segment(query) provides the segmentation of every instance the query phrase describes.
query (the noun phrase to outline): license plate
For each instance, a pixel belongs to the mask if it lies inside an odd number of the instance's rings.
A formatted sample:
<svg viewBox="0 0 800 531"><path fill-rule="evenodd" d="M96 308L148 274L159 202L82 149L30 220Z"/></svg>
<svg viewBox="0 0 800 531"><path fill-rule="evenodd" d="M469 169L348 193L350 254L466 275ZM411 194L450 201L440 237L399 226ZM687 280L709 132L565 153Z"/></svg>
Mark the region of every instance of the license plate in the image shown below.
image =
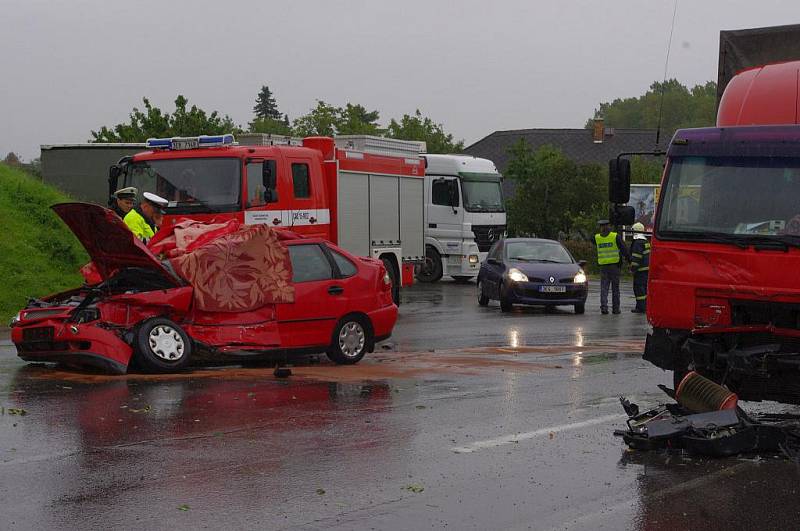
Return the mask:
<svg viewBox="0 0 800 531"><path fill-rule="evenodd" d="M54 335L54 331L53 327L37 327L33 328L23 329L23 341L49 341L53 339Z"/></svg>
<svg viewBox="0 0 800 531"><path fill-rule="evenodd" d="M181 150L194 149L199 147L199 139L172 139L172 150Z"/></svg>
<svg viewBox="0 0 800 531"><path fill-rule="evenodd" d="M564 286L540 286L539 290L543 293L562 293L566 292L566 287Z"/></svg>

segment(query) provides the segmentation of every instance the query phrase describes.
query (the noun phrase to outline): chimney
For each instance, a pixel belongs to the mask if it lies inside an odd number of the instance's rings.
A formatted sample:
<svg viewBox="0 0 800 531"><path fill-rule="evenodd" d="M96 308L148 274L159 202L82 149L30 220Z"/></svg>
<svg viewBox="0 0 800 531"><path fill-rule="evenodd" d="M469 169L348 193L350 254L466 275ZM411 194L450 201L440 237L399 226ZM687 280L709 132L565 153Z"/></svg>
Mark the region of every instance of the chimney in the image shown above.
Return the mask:
<svg viewBox="0 0 800 531"><path fill-rule="evenodd" d="M605 133L604 122L603 118L595 118L593 121L593 143L602 143L604 139Z"/></svg>

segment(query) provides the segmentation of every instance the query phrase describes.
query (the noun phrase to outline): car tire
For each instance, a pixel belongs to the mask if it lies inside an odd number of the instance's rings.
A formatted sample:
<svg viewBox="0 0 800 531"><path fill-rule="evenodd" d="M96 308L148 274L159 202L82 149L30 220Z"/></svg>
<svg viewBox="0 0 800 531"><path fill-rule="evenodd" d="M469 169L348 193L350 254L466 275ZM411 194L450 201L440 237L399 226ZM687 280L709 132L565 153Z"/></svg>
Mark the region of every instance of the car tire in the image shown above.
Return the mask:
<svg viewBox="0 0 800 531"><path fill-rule="evenodd" d="M585 303L581 303L583 304L575 304L574 307L574 313L577 314L584 314L585 312Z"/></svg>
<svg viewBox="0 0 800 531"><path fill-rule="evenodd" d="M462 284L466 284L470 282L470 280L474 277L468 276L453 276L455 283Z"/></svg>
<svg viewBox="0 0 800 531"><path fill-rule="evenodd" d="M504 292L504 287L505 286L501 285L499 290L500 304L501 311L505 313L512 311L513 305L508 300Z"/></svg>
<svg viewBox="0 0 800 531"><path fill-rule="evenodd" d="M545 313L550 314L555 313L555 305L545 305Z"/></svg>
<svg viewBox="0 0 800 531"><path fill-rule="evenodd" d="M443 270L441 256L437 250L431 246L426 246L425 253L425 260L423 264L417 272L416 276L418 281L425 283L431 283L439 281L443 275Z"/></svg>
<svg viewBox="0 0 800 531"><path fill-rule="evenodd" d="M478 301L479 306L483 307L488 306L489 302L489 297L484 294L483 287L483 282L479 280L477 283Z"/></svg>
<svg viewBox="0 0 800 531"><path fill-rule="evenodd" d="M391 289L392 295L392 299L395 305L400 306L400 277L395 267L394 261L386 257L382 257L381 260L391 279L392 285Z"/></svg>
<svg viewBox="0 0 800 531"><path fill-rule="evenodd" d="M330 360L337 364L344 365L351 365L359 362L364 356L366 352L372 348L373 336L372 329L367 319L358 315L348 315L341 319L333 332L331 344L326 354Z"/></svg>
<svg viewBox="0 0 800 531"><path fill-rule="evenodd" d="M141 323L136 331L134 339L134 358L137 367L145 372L156 373L167 373L179 371L187 367L190 361L193 349L192 341L183 329L171 320L164 318L151 318Z"/></svg>

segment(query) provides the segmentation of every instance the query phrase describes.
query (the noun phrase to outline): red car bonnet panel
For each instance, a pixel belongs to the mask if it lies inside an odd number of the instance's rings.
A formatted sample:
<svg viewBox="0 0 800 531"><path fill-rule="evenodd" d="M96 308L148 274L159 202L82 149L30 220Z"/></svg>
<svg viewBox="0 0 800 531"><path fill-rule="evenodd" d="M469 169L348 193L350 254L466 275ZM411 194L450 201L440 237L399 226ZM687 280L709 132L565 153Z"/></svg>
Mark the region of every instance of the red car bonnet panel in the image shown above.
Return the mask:
<svg viewBox="0 0 800 531"><path fill-rule="evenodd" d="M98 205L77 202L56 204L52 208L72 231L87 251L102 279L107 279L122 268L135 267L150 269L158 272L178 286L178 281L128 228L120 218L111 211Z"/></svg>

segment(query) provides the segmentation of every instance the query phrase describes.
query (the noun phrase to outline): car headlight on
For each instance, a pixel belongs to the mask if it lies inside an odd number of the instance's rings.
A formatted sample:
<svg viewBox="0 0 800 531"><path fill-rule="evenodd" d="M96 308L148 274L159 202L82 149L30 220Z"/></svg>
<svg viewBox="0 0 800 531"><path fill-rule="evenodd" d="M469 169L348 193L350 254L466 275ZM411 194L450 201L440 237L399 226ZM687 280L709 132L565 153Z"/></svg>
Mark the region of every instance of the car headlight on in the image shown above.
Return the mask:
<svg viewBox="0 0 800 531"><path fill-rule="evenodd" d="M508 278L515 282L528 282L528 277L517 268L511 268L508 272Z"/></svg>
<svg viewBox="0 0 800 531"><path fill-rule="evenodd" d="M472 264L477 264L479 261L479 257L480 256L472 254L474 255L469 255L469 263Z"/></svg>
<svg viewBox="0 0 800 531"><path fill-rule="evenodd" d="M586 282L587 280L586 274L582 271L579 271L575 276L573 280L574 284L575 283L581 284Z"/></svg>

